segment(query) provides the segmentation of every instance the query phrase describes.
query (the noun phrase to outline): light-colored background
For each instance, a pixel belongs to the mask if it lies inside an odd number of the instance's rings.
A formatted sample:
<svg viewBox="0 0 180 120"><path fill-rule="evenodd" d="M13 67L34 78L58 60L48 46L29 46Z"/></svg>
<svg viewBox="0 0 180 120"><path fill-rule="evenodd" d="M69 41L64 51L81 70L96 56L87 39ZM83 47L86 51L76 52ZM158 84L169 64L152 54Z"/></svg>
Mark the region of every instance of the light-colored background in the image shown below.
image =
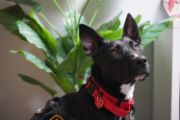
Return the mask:
<svg viewBox="0 0 180 120"><path fill-rule="evenodd" d="M46 74L42 72L29 63L19 56L10 54L9 51L11 49L25 49L42 56L42 53L33 47L20 40L8 32L1 26L0 27L0 63L0 120L13 120L11 119L20 120L28 120L33 114L36 109L43 106L50 97L49 95L38 87L27 84L21 81L17 74L20 73L26 74L43 81L47 84L53 88L57 88L51 78ZM108 20L115 16L119 11L123 10L123 14L120 20L124 21L125 17L128 12L132 13L133 17L140 13L143 17L143 21L149 20L152 22L156 22L163 19L167 17L163 9L161 0L109 0L105 0L95 22L93 26L96 28L98 26L103 22ZM153 111L153 86L152 71L150 78L143 82L138 82L136 88L136 107L137 111L136 118L138 120L152 120ZM44 6L44 13L46 13L49 19L58 27L60 32L63 31L62 27L62 19L57 12L52 6L52 1L39 0ZM91 0L87 10L86 9L85 15L86 19L89 19L93 12L97 4L97 0ZM145 49L145 53L149 60L151 64L151 70L153 70L153 43ZM0 9L8 5L3 1L5 0L0 0ZM83 4L84 0L79 0L79 8ZM73 6L73 0L70 0ZM162 36L161 39L167 39ZM63 2L62 5L66 8Z"/></svg>

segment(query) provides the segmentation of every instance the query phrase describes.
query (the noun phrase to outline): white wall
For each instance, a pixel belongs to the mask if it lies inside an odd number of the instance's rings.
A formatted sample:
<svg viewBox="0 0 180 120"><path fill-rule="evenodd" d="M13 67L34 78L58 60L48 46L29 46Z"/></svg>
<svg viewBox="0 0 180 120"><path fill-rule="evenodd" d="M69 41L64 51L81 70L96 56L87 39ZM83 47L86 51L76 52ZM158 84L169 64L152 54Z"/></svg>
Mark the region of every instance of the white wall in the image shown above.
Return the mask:
<svg viewBox="0 0 180 120"><path fill-rule="evenodd" d="M171 82L172 80L171 87L171 120L179 120L179 114L180 104L179 102L180 98L179 93L180 95L180 78L179 80L180 74L180 55L179 53L180 49L179 44L180 46L180 42L179 40L180 36L179 31L180 33L180 19L176 19L175 21L174 19L173 26L173 37L172 52L173 50L172 55L172 75Z"/></svg>
<svg viewBox="0 0 180 120"><path fill-rule="evenodd" d="M153 79L154 81L153 85L154 89L153 93L154 97L153 100L154 104L153 113L154 113L153 120L170 120L170 113L171 111L170 106L171 90L170 92L171 86L170 88L171 80L171 62L172 62L171 58L172 52L171 48L172 44L171 42L172 34L172 29L168 29L168 30L163 33L162 32L161 38L159 41L155 42L154 47L154 69L153 73L154 73ZM167 39L164 39L165 38Z"/></svg>
<svg viewBox="0 0 180 120"><path fill-rule="evenodd" d="M179 60L180 62L180 56L179 52L180 50L179 46L180 42L179 43L180 33L179 35L180 29L180 21L176 19L173 23L172 27L167 30L161 35L160 40L155 42L154 47L154 78L153 76L154 84L153 82L154 87L154 91L153 93L154 97L153 101L154 103L153 114L154 112L153 120L179 120L179 87L180 87L179 83L180 69L180 65Z"/></svg>
<svg viewBox="0 0 180 120"><path fill-rule="evenodd" d="M0 120L8 120L13 119L22 120L29 119L32 115L33 111L42 106L47 99L51 97L44 92L44 91L37 87L31 86L23 82L17 77L17 73L24 73L44 81L52 87L56 86L55 85L50 77L44 73L38 70L32 65L24 60L20 57L9 53L9 49L23 48L28 49L34 53L36 53L41 56L43 55L33 47L26 44L6 31L1 25L0 28L0 37L1 35L0 53L1 57L0 62L0 107L1 105L0 114ZM93 25L95 28L101 24L101 23L110 19L114 16L120 11L123 10L122 21L124 21L125 17L128 12L132 13L133 17L140 13L143 17L143 21L149 20L155 22L167 17L162 8L161 0L149 0L151 1L139 0L134 1L132 0L103 0L104 2L95 22ZM153 72L151 72L151 76L146 81L138 83L136 89L136 107L137 111L136 118L138 120L152 120L153 108L152 109L153 93L153 82L152 78ZM59 31L65 31L61 28L63 27L62 20L58 12L52 6L50 1L39 0L45 7L44 13L47 13L48 18L59 28ZM85 11L85 18L89 19L97 4L97 0L91 0L87 11ZM145 49L145 53L147 56L151 64L151 70L153 70L152 65L153 67L153 46L152 44ZM0 7L4 7L5 3L1 1ZM82 5L85 0L79 0ZM73 6L73 0L71 0ZM62 5L66 5L63 2ZM66 8L66 6L63 7Z"/></svg>

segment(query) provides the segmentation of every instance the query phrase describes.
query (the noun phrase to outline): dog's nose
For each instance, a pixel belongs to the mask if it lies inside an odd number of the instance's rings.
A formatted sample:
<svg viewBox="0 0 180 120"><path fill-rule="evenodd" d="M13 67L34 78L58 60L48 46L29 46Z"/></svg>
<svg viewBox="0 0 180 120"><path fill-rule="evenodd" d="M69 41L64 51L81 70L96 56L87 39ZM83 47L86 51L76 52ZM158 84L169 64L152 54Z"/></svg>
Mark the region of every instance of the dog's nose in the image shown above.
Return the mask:
<svg viewBox="0 0 180 120"><path fill-rule="evenodd" d="M137 58L136 58L135 62L137 63L135 64L141 65L146 63L147 61L148 60L144 57L139 57Z"/></svg>

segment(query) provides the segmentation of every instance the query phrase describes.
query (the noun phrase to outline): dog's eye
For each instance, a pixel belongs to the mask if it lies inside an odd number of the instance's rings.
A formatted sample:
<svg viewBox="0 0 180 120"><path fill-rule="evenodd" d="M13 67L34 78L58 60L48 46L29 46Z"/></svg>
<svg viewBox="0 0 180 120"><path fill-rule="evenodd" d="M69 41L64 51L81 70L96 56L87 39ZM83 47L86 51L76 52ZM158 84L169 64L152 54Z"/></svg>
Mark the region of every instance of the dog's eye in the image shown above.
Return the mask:
<svg viewBox="0 0 180 120"><path fill-rule="evenodd" d="M139 44L136 44L132 47L136 50L139 49Z"/></svg>
<svg viewBox="0 0 180 120"><path fill-rule="evenodd" d="M114 47L110 48L110 52L113 53L118 53L122 50L121 49L120 45L115 45L117 46L112 46Z"/></svg>
<svg viewBox="0 0 180 120"><path fill-rule="evenodd" d="M135 44L133 47L134 50L139 50L140 48L139 44Z"/></svg>
<svg viewBox="0 0 180 120"><path fill-rule="evenodd" d="M138 51L140 50L140 45L136 43L130 42L130 46L131 46L133 50Z"/></svg>
<svg viewBox="0 0 180 120"><path fill-rule="evenodd" d="M110 49L110 52L113 53L117 52L118 50L114 47Z"/></svg>

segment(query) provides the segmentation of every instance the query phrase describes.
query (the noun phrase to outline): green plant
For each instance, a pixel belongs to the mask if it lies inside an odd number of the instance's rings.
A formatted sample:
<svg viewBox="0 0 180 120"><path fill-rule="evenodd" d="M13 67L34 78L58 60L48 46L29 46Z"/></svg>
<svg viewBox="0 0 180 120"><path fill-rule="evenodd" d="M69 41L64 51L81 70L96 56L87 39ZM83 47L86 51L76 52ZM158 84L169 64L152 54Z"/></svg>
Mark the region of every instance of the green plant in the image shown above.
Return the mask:
<svg viewBox="0 0 180 120"><path fill-rule="evenodd" d="M85 4L79 15L77 8L73 11L65 13L59 4L57 0L52 0L52 4L56 7L59 12L64 18L64 24L67 34L63 36L59 33L57 29L46 17L41 11L42 8L41 5L34 0L7 0L16 3L16 5L0 10L0 23L9 31L23 40L35 46L44 53L45 59L41 59L25 50L11 50L11 53L22 55L26 60L34 64L38 68L43 71L51 75L55 82L63 89L65 93L70 93L76 91L78 91L82 84L86 83L86 79L90 73L90 68L92 61L89 57L85 56L83 52L79 37L79 29L78 27L80 23L86 23L83 14L90 0L86 0ZM139 26L140 33L142 38L142 47L144 47L150 43L157 39L161 32L167 28L171 22L171 20L167 19L158 23L152 24L150 22L146 22L140 25L141 17L140 15L134 18ZM119 18L122 12L121 12L111 20L107 22L102 24L96 31L103 37L108 40L119 40L122 36L122 28L120 28L121 22ZM56 91L52 89L45 85L40 81L23 74L18 75L25 81L31 84L40 86L50 94L55 96ZM98 0L98 6L91 18L88 25L91 26L95 20L103 0ZM47 28L40 21L39 17L47 23L51 29L53 29L58 36L56 39ZM26 5L32 8L30 14L25 14L22 9L20 5ZM69 6L69 0L66 0L67 6Z"/></svg>

